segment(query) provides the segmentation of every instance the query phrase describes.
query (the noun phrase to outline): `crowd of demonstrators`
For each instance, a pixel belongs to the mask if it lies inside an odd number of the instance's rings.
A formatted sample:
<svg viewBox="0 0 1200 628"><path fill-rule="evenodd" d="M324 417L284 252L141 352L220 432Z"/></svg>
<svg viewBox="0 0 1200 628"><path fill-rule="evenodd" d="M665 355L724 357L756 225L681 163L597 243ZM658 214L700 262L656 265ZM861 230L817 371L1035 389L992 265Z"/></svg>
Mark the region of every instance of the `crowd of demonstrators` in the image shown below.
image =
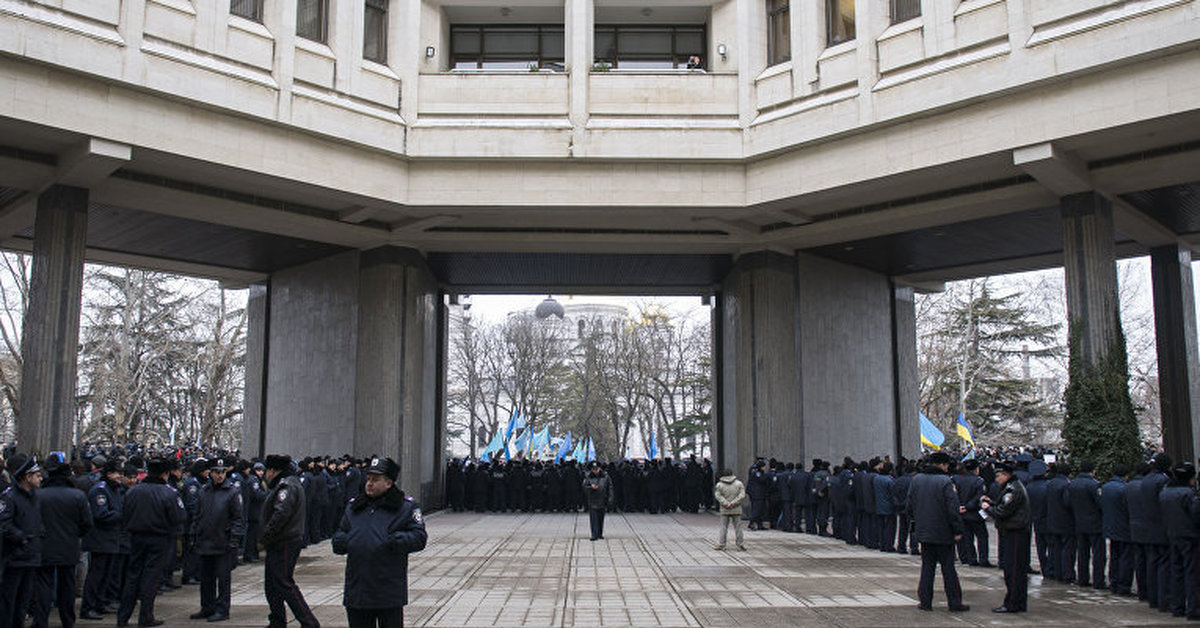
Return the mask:
<svg viewBox="0 0 1200 628"><path fill-rule="evenodd" d="M374 526L376 510L400 512L410 534L406 543L392 543L383 549L391 558L424 548L424 529L418 505L394 486L399 467L388 458L312 457L296 462L284 454L246 461L235 451L189 446L168 449L134 444L104 447L88 443L73 450L70 464L61 452L40 461L9 444L1 449L0 472L0 628L25 626L29 615L35 628L45 628L54 607L64 628L72 628L78 619L97 621L114 614L118 626L127 626L135 614L138 627L162 625L154 612L156 595L199 584L199 610L189 618L217 622L229 620L232 573L237 565L257 561L264 548L264 592L270 609L269 626L281 628L287 623L285 608L289 608L302 628L318 628L318 622L292 577L301 548L341 533L355 535L361 525ZM346 606L353 626L396 625L403 615L392 597L386 603L390 614L350 613L361 601L356 584L394 571L396 563L353 559L347 568ZM78 617L75 612L77 569L86 564ZM366 505L373 506L365 516L359 516Z"/></svg>
<svg viewBox="0 0 1200 628"><path fill-rule="evenodd" d="M454 459L447 464L445 475L446 507L455 511L496 512L581 512L589 508L583 484L588 468L570 458L562 462L519 460L484 462ZM623 512L668 513L678 511L693 513L713 509L714 472L711 462L691 456L685 461L673 462L671 458L648 460L627 460L599 465L612 490L612 509Z"/></svg>

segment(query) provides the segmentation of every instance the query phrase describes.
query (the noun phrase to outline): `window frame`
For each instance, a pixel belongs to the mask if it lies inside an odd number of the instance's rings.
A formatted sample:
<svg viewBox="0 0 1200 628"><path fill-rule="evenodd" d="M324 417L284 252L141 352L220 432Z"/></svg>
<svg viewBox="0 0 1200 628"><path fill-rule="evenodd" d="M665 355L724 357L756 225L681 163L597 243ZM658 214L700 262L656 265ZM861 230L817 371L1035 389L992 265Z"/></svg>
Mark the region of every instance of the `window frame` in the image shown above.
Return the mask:
<svg viewBox="0 0 1200 628"><path fill-rule="evenodd" d="M265 0L230 0L229 9L230 15L236 16L245 19L259 23L263 23L263 19ZM249 11L244 13L236 10L236 7L248 7Z"/></svg>
<svg viewBox="0 0 1200 628"><path fill-rule="evenodd" d="M550 64L556 64L561 68L565 63L566 41L564 24L479 24L465 23L450 25L450 48L449 63L452 70L474 69L481 70L504 71L504 68L488 68L484 64L508 61L535 64L538 69L550 68ZM532 32L536 41L536 49L527 52L511 53L491 53L486 50L486 39L485 35L489 32L517 31L528 30ZM457 35L470 31L478 31L477 52L465 53L456 49ZM546 35L557 33L562 36L563 48L557 55L546 51L544 45ZM459 64L474 60L474 67L462 68ZM510 68L509 71L518 71L529 68L528 64L525 68Z"/></svg>
<svg viewBox="0 0 1200 628"><path fill-rule="evenodd" d="M623 57L627 63L638 61L651 62L670 56L671 68L647 68L646 71L654 71L687 69L688 60L693 54L701 57L700 69L708 69L708 23L702 24L596 24L593 28L593 41L599 41L598 34L604 30L611 30L614 56L609 58L606 50L603 57L598 49L593 51L593 65L606 64L613 69L620 69L620 63ZM647 32L669 30L671 45L669 56L659 53L621 53L619 44L621 33L641 31ZM681 51L678 43L680 31L697 31L700 36L700 51Z"/></svg>
<svg viewBox="0 0 1200 628"><path fill-rule="evenodd" d="M363 35L363 58L377 63L386 65L388 56L388 18L389 0L364 0ZM377 39L377 51L375 56L369 54L368 47L372 33ZM371 30L370 21L370 16L373 11L377 13L378 21L376 28Z"/></svg>
<svg viewBox="0 0 1200 628"><path fill-rule="evenodd" d="M790 0L767 0L766 10L767 22L767 67L789 62L791 58L790 7ZM783 30L786 35L786 41L780 42L776 33L776 26L779 19L782 19ZM783 6L773 7L776 3L781 2Z"/></svg>
<svg viewBox="0 0 1200 628"><path fill-rule="evenodd" d="M297 14L296 35L301 38L321 44L328 44L329 26L329 0L297 0ZM307 3L315 5L316 7L320 32L317 37L310 36L302 31L300 3Z"/></svg>
<svg viewBox="0 0 1200 628"><path fill-rule="evenodd" d="M922 14L921 0L889 0L889 7L890 23L893 25L908 21L920 17Z"/></svg>

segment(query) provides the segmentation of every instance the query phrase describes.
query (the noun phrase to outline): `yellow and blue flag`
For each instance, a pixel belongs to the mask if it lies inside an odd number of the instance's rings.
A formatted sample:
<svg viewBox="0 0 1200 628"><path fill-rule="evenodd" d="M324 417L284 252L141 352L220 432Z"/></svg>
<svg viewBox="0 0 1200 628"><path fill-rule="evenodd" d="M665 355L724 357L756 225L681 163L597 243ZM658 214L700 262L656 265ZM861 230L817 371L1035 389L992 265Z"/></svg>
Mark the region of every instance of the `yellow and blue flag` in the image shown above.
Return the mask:
<svg viewBox="0 0 1200 628"><path fill-rule="evenodd" d="M957 419L956 428L957 435L970 445L973 449L975 447L975 443L972 432L965 420L964 415L960 412Z"/></svg>
<svg viewBox="0 0 1200 628"><path fill-rule="evenodd" d="M923 413L919 413L920 431L920 436L922 445L931 449L938 450L944 442L945 436Z"/></svg>

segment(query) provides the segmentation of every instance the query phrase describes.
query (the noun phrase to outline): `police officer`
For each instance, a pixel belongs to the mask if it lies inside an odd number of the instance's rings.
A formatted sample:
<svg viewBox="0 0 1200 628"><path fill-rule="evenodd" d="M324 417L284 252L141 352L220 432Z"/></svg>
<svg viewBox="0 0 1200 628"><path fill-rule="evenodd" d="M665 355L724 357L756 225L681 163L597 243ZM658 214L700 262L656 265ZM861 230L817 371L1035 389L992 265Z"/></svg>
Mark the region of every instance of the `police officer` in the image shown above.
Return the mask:
<svg viewBox="0 0 1200 628"><path fill-rule="evenodd" d="M750 469L747 476L746 489L751 505L748 530L765 530L763 523L767 513L767 506L770 490L770 477L766 470L766 462L760 458Z"/></svg>
<svg viewBox="0 0 1200 628"><path fill-rule="evenodd" d="M264 593L269 606L269 628L284 628L287 623L285 604L290 608L303 628L319 628L319 624L294 581L294 569L300 553L306 522L306 505L304 489L295 474L290 455L268 455L265 461L265 478L270 492L265 501L261 519L263 523L262 542L265 549L264 572Z"/></svg>
<svg viewBox="0 0 1200 628"><path fill-rule="evenodd" d="M159 626L164 622L154 616L154 605L162 565L166 559L172 533L187 520L182 498L166 482L170 467L168 462L160 458L149 460L147 474L143 481L129 489L123 499L123 524L130 536L130 556L127 576L117 615L117 626L127 626L136 603L140 602L138 627Z"/></svg>
<svg viewBox="0 0 1200 628"><path fill-rule="evenodd" d="M961 587L955 567L955 546L963 537L964 527L961 516L959 499L950 478L947 474L952 459L945 453L938 450L930 455L926 467L914 478L909 491L907 509L915 525L914 533L921 546L922 566L918 590L919 608L927 611L932 610L933 582L937 567L941 566L949 610L953 612L968 611L970 606L963 604Z"/></svg>
<svg viewBox="0 0 1200 628"><path fill-rule="evenodd" d="M1061 582L1071 584L1075 582L1075 528L1074 517L1071 510L1068 490L1071 467L1067 462L1058 462L1051 466L1050 474L1046 482L1046 524L1049 540L1048 558L1054 566L1056 576Z"/></svg>
<svg viewBox="0 0 1200 628"><path fill-rule="evenodd" d="M1005 577L1006 595L1002 605L992 610L998 613L1017 613L1027 611L1028 568L1030 560L1031 530L1031 512L1026 491L1021 481L1016 477L1014 466L1009 463L1001 463L996 470L996 481L1003 490L995 501L987 496L982 498L980 507L993 518L998 533L999 561Z"/></svg>
<svg viewBox="0 0 1200 628"><path fill-rule="evenodd" d="M103 468L103 478L95 483L88 493L88 501L94 527L84 537L82 548L90 552L79 616L87 620L101 620L107 606L115 602L107 593L109 583L120 578L120 543L122 520L122 499L125 492L121 464L117 459L107 460Z"/></svg>
<svg viewBox="0 0 1200 628"><path fill-rule="evenodd" d="M989 539L986 524L979 513L982 498L986 492L984 480L979 476L979 461L971 459L963 462L959 472L952 479L958 493L966 533L958 548L960 560L966 565L990 567L989 558Z"/></svg>
<svg viewBox="0 0 1200 628"><path fill-rule="evenodd" d="M1169 560L1170 574L1167 592L1170 610L1175 617L1186 616L1190 619L1200 619L1200 609L1197 605L1197 593L1196 558L1198 536L1193 514L1196 510L1196 495L1191 483L1196 474L1195 468L1189 463L1184 463L1173 469L1171 482L1159 492L1159 500L1163 523L1169 542Z"/></svg>
<svg viewBox="0 0 1200 628"><path fill-rule="evenodd" d="M407 576L408 554L423 550L428 539L419 506L394 485L400 468L392 459L375 457L367 469L365 491L347 506L331 542L334 553L347 555L343 599L350 628L399 628L403 626L403 608L407 603Z"/></svg>
<svg viewBox="0 0 1200 628"><path fill-rule="evenodd" d="M194 550L195 542L193 531L197 516L200 491L208 482L209 470L209 461L202 457L194 461L190 467L188 475L183 481L181 488L181 494L185 507L187 517L185 539L183 551L182 585L198 584L200 580L200 561Z"/></svg>
<svg viewBox="0 0 1200 628"><path fill-rule="evenodd" d="M0 585L0 628L21 628L34 595L42 558L44 528L35 493L42 482L41 468L35 458L19 452L8 460L7 467L13 482L0 497L0 529L4 530L5 564L3 570L3 581Z"/></svg>
<svg viewBox="0 0 1200 628"><path fill-rule="evenodd" d="M1134 551L1129 523L1129 511L1125 493L1126 489L1125 477L1128 473L1128 466L1118 462L1113 468L1111 479L1100 488L1100 500L1102 515L1102 527L1104 536L1109 542L1109 563L1108 570L1109 588L1115 595L1131 595L1134 560Z"/></svg>
<svg viewBox="0 0 1200 628"><path fill-rule="evenodd" d="M1092 586L1097 589L1106 589L1105 576L1106 550L1103 533L1103 519L1100 501L1100 483L1093 477L1094 466L1092 462L1084 460L1080 464L1079 471L1068 487L1068 493L1074 518L1074 524L1076 536L1077 582L1080 586ZM1091 563L1089 577L1089 558Z"/></svg>
<svg viewBox="0 0 1200 628"><path fill-rule="evenodd" d="M229 619L232 568L245 533L242 497L238 489L226 480L232 460L219 457L213 459L209 466L209 482L201 489L198 500L197 514L191 531L195 544L194 550L200 561L200 588L201 610L190 615L189 619L205 619L209 622L217 622Z"/></svg>
<svg viewBox="0 0 1200 628"><path fill-rule="evenodd" d="M248 563L259 561L258 541L260 529L262 507L268 492L263 483L263 478L265 467L262 462L254 462L242 487L242 492L246 525L246 531L244 543L243 560Z"/></svg>
<svg viewBox="0 0 1200 628"><path fill-rule="evenodd" d="M76 619L74 601L76 585L76 569L81 553L80 541L93 525L87 495L77 488L71 476L70 466L64 462L58 454L54 454L46 462L48 477L38 492L37 501L46 532L39 575L38 591L33 625L37 628L48 628L52 598L56 601L62 628L73 628Z"/></svg>

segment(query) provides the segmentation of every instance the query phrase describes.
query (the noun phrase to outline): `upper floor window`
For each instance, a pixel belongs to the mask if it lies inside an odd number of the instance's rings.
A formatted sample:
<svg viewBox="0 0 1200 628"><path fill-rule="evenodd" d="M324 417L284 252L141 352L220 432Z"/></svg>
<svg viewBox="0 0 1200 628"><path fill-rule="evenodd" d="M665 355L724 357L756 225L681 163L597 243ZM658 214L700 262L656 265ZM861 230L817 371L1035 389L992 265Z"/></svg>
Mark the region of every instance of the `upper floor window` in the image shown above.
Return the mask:
<svg viewBox="0 0 1200 628"><path fill-rule="evenodd" d="M790 60L790 33L789 0L767 0L768 41L768 65L774 65Z"/></svg>
<svg viewBox="0 0 1200 628"><path fill-rule="evenodd" d="M363 58L383 64L387 62L387 18L388 0L365 0Z"/></svg>
<svg viewBox="0 0 1200 628"><path fill-rule="evenodd" d="M595 30L595 63L618 69L635 70L676 69L696 69L704 67L703 59L706 48L706 25L596 25Z"/></svg>
<svg viewBox="0 0 1200 628"><path fill-rule="evenodd" d="M565 45L563 25L451 25L451 62L454 69L477 69L520 70L548 68L558 70L563 68Z"/></svg>
<svg viewBox="0 0 1200 628"><path fill-rule="evenodd" d="M263 8L264 0L231 0L230 5L230 14L261 23L263 18Z"/></svg>
<svg viewBox="0 0 1200 628"><path fill-rule="evenodd" d="M327 43L328 13L328 0L298 0L296 35L300 37L322 43Z"/></svg>
<svg viewBox="0 0 1200 628"><path fill-rule="evenodd" d="M827 45L832 46L844 42L854 40L856 36L855 25L855 0L826 0Z"/></svg>
<svg viewBox="0 0 1200 628"><path fill-rule="evenodd" d="M890 0L890 5L891 23L896 24L921 16L921 0Z"/></svg>

